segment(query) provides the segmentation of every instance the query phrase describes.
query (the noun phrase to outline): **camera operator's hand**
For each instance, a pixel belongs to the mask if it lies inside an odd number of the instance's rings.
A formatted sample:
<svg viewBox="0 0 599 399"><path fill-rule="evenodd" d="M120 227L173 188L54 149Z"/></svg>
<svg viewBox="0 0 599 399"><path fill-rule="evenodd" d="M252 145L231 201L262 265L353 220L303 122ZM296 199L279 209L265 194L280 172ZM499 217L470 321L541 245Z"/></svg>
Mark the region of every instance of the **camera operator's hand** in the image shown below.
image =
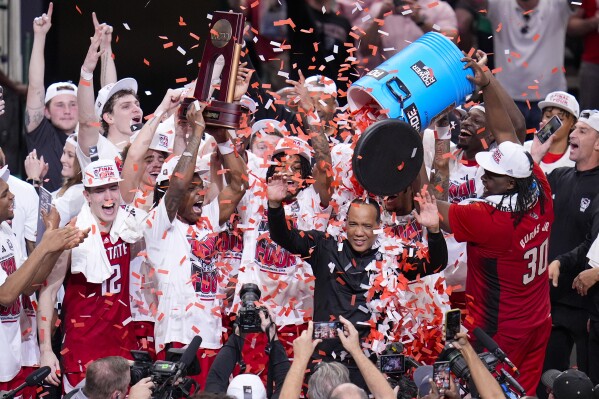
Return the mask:
<svg viewBox="0 0 599 399"><path fill-rule="evenodd" d="M313 333L313 322L309 320L308 329L303 331L301 335L293 341L294 362L297 360L301 364L307 364L313 353L315 348L323 340L319 339L314 340L312 339Z"/></svg>
<svg viewBox="0 0 599 399"><path fill-rule="evenodd" d="M263 332L267 335L269 342L277 341L278 339L277 333L277 329L276 325L273 320L274 320L272 316L268 310L259 310L259 316L261 320L261 328Z"/></svg>
<svg viewBox="0 0 599 399"><path fill-rule="evenodd" d="M359 333L350 321L346 319L342 316L339 316L339 321L343 324L344 328L343 330L339 329L339 338L343 346L353 358L358 353L362 353L362 349L360 344L360 340Z"/></svg>
<svg viewBox="0 0 599 399"><path fill-rule="evenodd" d="M128 399L150 399L152 396L152 390L155 386L150 376L145 378L141 379L138 383L131 387L129 392Z"/></svg>

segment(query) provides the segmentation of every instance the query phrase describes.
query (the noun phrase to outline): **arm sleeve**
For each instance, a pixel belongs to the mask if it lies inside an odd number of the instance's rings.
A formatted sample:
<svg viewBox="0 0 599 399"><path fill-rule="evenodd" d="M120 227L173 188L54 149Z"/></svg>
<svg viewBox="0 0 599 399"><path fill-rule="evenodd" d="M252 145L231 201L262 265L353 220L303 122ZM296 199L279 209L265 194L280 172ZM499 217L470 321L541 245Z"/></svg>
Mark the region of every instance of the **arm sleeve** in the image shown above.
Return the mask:
<svg viewBox="0 0 599 399"><path fill-rule="evenodd" d="M209 392L218 393L226 392L229 382L229 378L236 364L241 358L241 352L243 348L244 340L236 334L232 334L228 341L219 351L209 371L206 381L205 391Z"/></svg>
<svg viewBox="0 0 599 399"><path fill-rule="evenodd" d="M269 361L273 366L269 366L269 371L272 371L271 376L272 381L274 381L275 387L272 398L270 399L278 399L286 376L290 367L290 362L285 350L280 341L274 341L271 346Z"/></svg>
<svg viewBox="0 0 599 399"><path fill-rule="evenodd" d="M279 208L268 208L268 219L270 235L273 241L293 254L298 254L303 258L311 256L316 245L317 240L324 239L324 233L313 230L307 231L301 231L291 226L289 226L285 217L284 209L281 205Z"/></svg>
<svg viewBox="0 0 599 399"><path fill-rule="evenodd" d="M428 258L421 255L408 258L407 261L408 265L404 267L403 274L409 280L414 280L419 276L417 275L424 276L440 272L446 267L448 260L448 253L445 239L442 232L436 233L432 233L428 232Z"/></svg>

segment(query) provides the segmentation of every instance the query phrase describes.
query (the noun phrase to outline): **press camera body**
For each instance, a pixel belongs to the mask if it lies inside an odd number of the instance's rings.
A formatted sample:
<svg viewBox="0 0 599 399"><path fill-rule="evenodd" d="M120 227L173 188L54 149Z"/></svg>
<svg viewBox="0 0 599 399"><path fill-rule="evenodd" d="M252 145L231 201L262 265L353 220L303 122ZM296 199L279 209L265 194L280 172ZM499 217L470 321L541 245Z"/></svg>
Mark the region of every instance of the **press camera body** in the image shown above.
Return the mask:
<svg viewBox="0 0 599 399"><path fill-rule="evenodd" d="M239 326L240 332L244 333L257 332L262 332L261 325L261 319L259 315L260 312L264 312L265 315L268 316L268 311L265 307L256 305L256 302L260 300L261 296L261 292L258 286L252 283L247 283L242 285L240 292L240 297L241 301L236 322Z"/></svg>

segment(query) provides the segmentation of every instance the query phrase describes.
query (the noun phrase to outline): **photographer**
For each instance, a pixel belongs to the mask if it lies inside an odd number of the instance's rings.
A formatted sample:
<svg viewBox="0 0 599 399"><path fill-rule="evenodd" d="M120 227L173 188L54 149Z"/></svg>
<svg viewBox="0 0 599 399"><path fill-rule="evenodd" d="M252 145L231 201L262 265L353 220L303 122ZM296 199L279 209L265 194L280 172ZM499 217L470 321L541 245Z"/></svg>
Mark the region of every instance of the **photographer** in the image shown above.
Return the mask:
<svg viewBox="0 0 599 399"><path fill-rule="evenodd" d="M206 381L205 391L217 393L225 392L229 395L239 399L244 399L244 389L247 385L252 387L252 399L261 399L266 398L266 392L269 398L278 398L286 375L290 367L290 363L284 348L277 336L277 328L270 315L263 310L258 310L262 330L267 336L269 342L267 349L269 356L268 376L269 386L266 391L258 376L250 374L240 374L229 383L229 378L236 364L242 360L242 353L245 340L238 325L235 326L235 332L221 349L215 359L209 371ZM273 393L272 386L272 381L275 387Z"/></svg>
<svg viewBox="0 0 599 399"><path fill-rule="evenodd" d="M122 357L116 356L112 356L99 359L91 363L87 368L83 388L75 389L70 393L63 398L65 399L125 399L131 379L129 361ZM152 389L155 388L150 376L143 379L129 389L128 399L150 399L152 396Z"/></svg>

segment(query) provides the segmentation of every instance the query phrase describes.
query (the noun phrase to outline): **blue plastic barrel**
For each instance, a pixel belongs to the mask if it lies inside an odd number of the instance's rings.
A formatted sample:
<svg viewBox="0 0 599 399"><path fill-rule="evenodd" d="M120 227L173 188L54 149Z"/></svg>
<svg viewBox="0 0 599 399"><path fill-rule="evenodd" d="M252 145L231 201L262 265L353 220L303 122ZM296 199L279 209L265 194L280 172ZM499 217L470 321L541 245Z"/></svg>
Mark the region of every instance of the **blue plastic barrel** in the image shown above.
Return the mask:
<svg viewBox="0 0 599 399"><path fill-rule="evenodd" d="M464 103L466 96L472 93L474 86L465 76L474 74L470 68L463 69L464 64L461 60L464 56L457 46L442 34L429 31L400 52L377 67L351 85L347 94L350 110L355 111L374 101L380 109L388 110L386 117L400 119L408 123L418 131L422 131L429 126L432 120L451 106L457 106Z"/></svg>

